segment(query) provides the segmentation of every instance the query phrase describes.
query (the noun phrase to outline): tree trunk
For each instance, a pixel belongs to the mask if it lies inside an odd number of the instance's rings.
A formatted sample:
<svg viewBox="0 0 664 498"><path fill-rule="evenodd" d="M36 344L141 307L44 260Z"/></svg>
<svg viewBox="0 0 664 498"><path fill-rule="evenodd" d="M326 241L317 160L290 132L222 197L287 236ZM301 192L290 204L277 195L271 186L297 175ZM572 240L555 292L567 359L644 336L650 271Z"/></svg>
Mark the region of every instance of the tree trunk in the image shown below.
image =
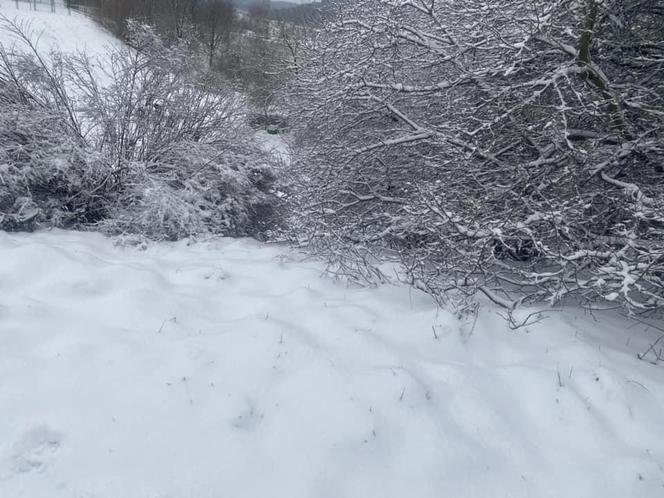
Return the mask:
<svg viewBox="0 0 664 498"><path fill-rule="evenodd" d="M587 10L584 30L580 39L578 60L589 65L590 61L590 50L592 43L593 32L597 21L598 11L598 5L596 0L587 0Z"/></svg>

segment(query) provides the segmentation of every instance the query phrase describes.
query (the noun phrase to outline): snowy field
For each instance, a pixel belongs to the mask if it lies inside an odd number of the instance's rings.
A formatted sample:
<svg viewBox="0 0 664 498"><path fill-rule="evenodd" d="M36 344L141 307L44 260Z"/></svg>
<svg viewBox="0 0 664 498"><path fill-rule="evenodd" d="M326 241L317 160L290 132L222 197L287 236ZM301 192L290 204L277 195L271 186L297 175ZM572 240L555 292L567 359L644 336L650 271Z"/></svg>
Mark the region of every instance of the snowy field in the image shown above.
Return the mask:
<svg viewBox="0 0 664 498"><path fill-rule="evenodd" d="M65 53L85 52L92 57L105 56L108 48L120 43L115 37L98 26L90 18L72 10L71 15L59 0L57 4L56 13L51 13L49 5L38 4L38 11L30 10L27 3L20 1L18 10L14 1L0 0L0 16L23 25L29 26L33 33L38 36L37 48L45 53L55 49ZM22 47L21 43L17 44L15 36L0 28L0 42L8 50L15 46Z"/></svg>
<svg viewBox="0 0 664 498"><path fill-rule="evenodd" d="M664 369L634 357L659 335L610 316L595 321L581 312L560 313L526 330L513 332L486 306L474 325L435 308L426 296L403 287L351 288L322 275L320 266L284 249L246 240L221 239L202 243L164 243L141 247L120 247L99 234L55 231L32 234L0 234L0 498L155 498L282 497L286 498L399 497L664 497Z"/></svg>

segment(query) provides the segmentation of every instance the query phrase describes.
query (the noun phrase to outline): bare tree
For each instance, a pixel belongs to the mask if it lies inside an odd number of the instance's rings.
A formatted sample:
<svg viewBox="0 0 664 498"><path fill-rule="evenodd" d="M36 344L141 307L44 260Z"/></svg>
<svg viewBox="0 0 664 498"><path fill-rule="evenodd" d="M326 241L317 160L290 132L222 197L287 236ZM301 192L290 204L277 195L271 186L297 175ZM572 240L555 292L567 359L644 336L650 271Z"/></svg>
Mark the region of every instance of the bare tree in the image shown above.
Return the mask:
<svg viewBox="0 0 664 498"><path fill-rule="evenodd" d="M199 28L204 45L207 51L209 67L212 68L215 54L220 44L229 42L232 29L235 23L236 14L235 9L231 1L223 0L207 0L200 3L195 12L194 19Z"/></svg>

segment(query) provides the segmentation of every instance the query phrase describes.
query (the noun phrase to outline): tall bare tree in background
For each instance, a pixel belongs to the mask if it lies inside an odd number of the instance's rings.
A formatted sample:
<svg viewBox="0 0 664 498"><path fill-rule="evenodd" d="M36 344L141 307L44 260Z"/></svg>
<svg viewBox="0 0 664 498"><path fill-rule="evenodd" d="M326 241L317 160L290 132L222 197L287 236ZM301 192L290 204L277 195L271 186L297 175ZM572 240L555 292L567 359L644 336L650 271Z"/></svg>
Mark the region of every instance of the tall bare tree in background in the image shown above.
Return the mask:
<svg viewBox="0 0 664 498"><path fill-rule="evenodd" d="M273 101L276 89L281 86L281 79L283 75L280 62L283 54L280 52L283 48L277 41L269 15L269 7L267 3L261 2L253 5L249 10L247 19L246 30L242 35L242 45L239 49L239 58L241 62L241 78L244 82L244 88L254 106L267 113Z"/></svg>
<svg viewBox="0 0 664 498"><path fill-rule="evenodd" d="M166 2L162 1L158 9L158 16L163 19L164 27L162 33L170 34L172 39L180 39L184 37L187 30L188 25L191 26L192 14L196 6L197 0L168 0ZM167 3L166 7L162 4Z"/></svg>
<svg viewBox="0 0 664 498"><path fill-rule="evenodd" d="M127 20L134 19L158 27L160 34L171 41L181 38L187 34L187 26L191 24L195 10L201 0L73 0L75 4L83 7L100 23L122 38L127 36Z"/></svg>
<svg viewBox="0 0 664 498"><path fill-rule="evenodd" d="M236 21L236 14L235 9L231 1L227 0L207 0L199 3L194 14L194 19L200 30L202 39L207 51L209 65L212 69L215 54L221 43L229 44L231 32Z"/></svg>
<svg viewBox="0 0 664 498"><path fill-rule="evenodd" d="M309 243L333 258L340 268L355 276L373 277L378 273L370 263L391 254L399 256L412 283L440 298L473 296L479 291L510 310L524 302L560 303L573 299L597 307L623 306L635 314L664 309L664 10L657 0L356 0L336 3L336 16L307 40L291 97L293 110L301 113L301 156L293 171L302 185L295 196L302 221L298 229L309 235Z"/></svg>

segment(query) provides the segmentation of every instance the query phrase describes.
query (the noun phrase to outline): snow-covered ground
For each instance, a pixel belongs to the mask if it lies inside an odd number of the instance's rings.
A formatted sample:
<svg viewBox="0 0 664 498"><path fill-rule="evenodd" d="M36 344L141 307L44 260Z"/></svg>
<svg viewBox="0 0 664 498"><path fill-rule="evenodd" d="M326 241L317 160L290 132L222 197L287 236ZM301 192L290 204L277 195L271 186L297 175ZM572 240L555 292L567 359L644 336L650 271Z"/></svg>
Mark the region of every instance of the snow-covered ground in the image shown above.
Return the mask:
<svg viewBox="0 0 664 498"><path fill-rule="evenodd" d="M256 132L255 137L256 141L263 150L271 154L280 162L285 165L289 164L291 160L291 155L289 146L285 134L279 134L273 135L264 130Z"/></svg>
<svg viewBox="0 0 664 498"><path fill-rule="evenodd" d="M109 47L116 46L121 42L110 33L101 28L86 16L73 10L69 13L59 0L56 13L50 12L50 5L38 4L38 11L31 10L27 4L20 1L18 10L13 2L3 0L0 5L0 16L24 26L29 26L31 31L38 37L37 48L45 54L54 49L66 53L86 52L91 57L105 56ZM21 49L22 43L17 43L16 37L6 30L0 29L0 44L4 45L7 50L15 46Z"/></svg>
<svg viewBox="0 0 664 498"><path fill-rule="evenodd" d="M32 234L0 234L0 498L169 498L516 497L664 497L664 367L635 359L659 334L608 315L594 320L580 312L557 313L527 330L510 331L493 309L485 306L476 323L459 320L434 306L426 296L403 287L352 288L322 275L320 266L284 249L247 240L222 239L193 244L187 242L155 244L146 248L120 247L98 234L55 231Z"/></svg>

